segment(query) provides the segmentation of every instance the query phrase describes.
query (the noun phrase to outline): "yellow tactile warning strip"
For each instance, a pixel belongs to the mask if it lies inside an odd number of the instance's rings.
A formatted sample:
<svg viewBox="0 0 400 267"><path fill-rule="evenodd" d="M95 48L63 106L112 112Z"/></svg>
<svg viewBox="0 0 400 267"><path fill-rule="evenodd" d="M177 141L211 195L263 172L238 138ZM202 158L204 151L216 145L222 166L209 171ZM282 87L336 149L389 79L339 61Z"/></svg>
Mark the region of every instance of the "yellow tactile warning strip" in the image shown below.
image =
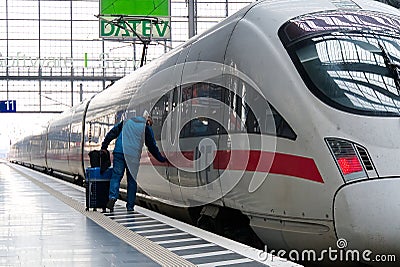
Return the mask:
<svg viewBox="0 0 400 267"><path fill-rule="evenodd" d="M29 180L41 188L81 213L108 231L156 262L163 266L197 266L172 252L136 233L128 229L122 225L105 216L101 213L97 212L86 211L85 207L79 202L55 190L23 172L11 165L10 166Z"/></svg>

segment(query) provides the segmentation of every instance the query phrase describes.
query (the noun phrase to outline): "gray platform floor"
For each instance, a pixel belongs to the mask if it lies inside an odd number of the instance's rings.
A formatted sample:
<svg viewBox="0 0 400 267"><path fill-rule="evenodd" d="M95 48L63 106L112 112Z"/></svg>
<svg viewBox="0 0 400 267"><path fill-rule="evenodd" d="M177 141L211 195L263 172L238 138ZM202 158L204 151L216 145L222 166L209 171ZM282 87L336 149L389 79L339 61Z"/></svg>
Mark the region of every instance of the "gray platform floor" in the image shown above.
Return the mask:
<svg viewBox="0 0 400 267"><path fill-rule="evenodd" d="M137 206L134 212L126 212L125 202L118 200L113 213L104 213L85 209L85 189L17 165L0 162L0 266L167 266L196 266L203 267L226 266L301 266L279 258L260 260L259 255L261 251L216 235Z"/></svg>
<svg viewBox="0 0 400 267"><path fill-rule="evenodd" d="M156 263L88 218L30 181L4 163L0 163L0 266L161 266Z"/></svg>

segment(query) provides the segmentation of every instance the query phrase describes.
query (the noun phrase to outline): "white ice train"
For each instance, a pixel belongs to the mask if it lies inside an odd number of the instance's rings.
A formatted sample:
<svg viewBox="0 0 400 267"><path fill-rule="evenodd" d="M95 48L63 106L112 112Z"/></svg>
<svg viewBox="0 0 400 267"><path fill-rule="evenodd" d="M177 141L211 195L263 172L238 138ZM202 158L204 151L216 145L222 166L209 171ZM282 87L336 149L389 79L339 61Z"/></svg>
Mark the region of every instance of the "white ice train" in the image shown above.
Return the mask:
<svg viewBox="0 0 400 267"><path fill-rule="evenodd" d="M203 227L234 231L236 236L246 237L250 232L237 229L250 228L262 242L272 249L296 250L313 249L319 251L330 248L337 249L337 241L347 241L346 249L369 250L374 254L400 254L400 14L398 10L377 2L356 0L267 0L253 3L207 31L141 68L91 99L66 112L50 123L43 134L29 137L13 145L9 160L81 177L88 166L88 152L98 148L108 130L123 117L150 111L153 115L155 136L171 163L167 166L158 164L144 151L138 179L139 189L137 202L150 208L196 222Z"/></svg>

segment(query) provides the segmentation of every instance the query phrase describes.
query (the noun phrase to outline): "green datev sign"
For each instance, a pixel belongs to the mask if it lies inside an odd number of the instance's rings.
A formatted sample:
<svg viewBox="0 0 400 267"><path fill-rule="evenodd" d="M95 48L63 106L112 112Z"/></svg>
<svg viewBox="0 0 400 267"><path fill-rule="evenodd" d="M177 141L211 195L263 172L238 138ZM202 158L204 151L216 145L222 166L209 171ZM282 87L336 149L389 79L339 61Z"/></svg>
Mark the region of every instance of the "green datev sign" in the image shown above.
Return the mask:
<svg viewBox="0 0 400 267"><path fill-rule="evenodd" d="M100 0L100 14L102 19L100 19L100 38L126 39L133 39L137 38L137 34L146 39L170 39L170 0ZM112 21L121 16L124 18L117 22ZM158 23L154 22L157 18Z"/></svg>
<svg viewBox="0 0 400 267"><path fill-rule="evenodd" d="M105 15L125 15L142 16L165 17L169 17L170 13L170 5L169 0L100 0L100 14Z"/></svg>
<svg viewBox="0 0 400 267"><path fill-rule="evenodd" d="M146 20L127 20L118 22L118 26L105 20L100 20L100 38L111 38L126 39L137 38L137 34L144 38L159 39L170 39L170 31L169 18L168 20L164 20L160 23L154 23L150 21ZM136 34L132 31L130 27L135 30Z"/></svg>

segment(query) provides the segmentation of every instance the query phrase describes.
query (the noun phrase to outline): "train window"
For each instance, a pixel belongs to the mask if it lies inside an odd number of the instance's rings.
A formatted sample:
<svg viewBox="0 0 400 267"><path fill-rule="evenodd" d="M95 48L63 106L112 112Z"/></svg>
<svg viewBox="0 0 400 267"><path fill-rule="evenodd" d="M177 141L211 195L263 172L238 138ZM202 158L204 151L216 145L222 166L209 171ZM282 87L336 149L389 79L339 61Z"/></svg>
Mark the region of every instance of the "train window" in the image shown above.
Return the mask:
<svg viewBox="0 0 400 267"><path fill-rule="evenodd" d="M181 121L186 122L180 133L180 137L191 137L221 134L232 133L246 133L271 135L295 140L297 136L293 130L280 114L255 90L247 85L239 83L233 91L215 84L205 83L200 83L186 86L182 88L182 99L183 107ZM213 102L209 99L218 100ZM228 113L225 109L229 109Z"/></svg>
<svg viewBox="0 0 400 267"><path fill-rule="evenodd" d="M172 93L172 105L171 110L175 109L177 107L179 99L178 90L178 88L174 88L173 92Z"/></svg>
<svg viewBox="0 0 400 267"><path fill-rule="evenodd" d="M196 117L198 118L194 118L185 124L180 133L180 138L185 137L195 137L204 136L217 135L222 128L218 122L210 118L202 117Z"/></svg>
<svg viewBox="0 0 400 267"><path fill-rule="evenodd" d="M170 117L171 117L170 124L170 129L171 135L169 136L170 140L169 141L173 144L175 144L176 140L176 133L177 129L175 126L177 125L178 121L178 112L173 112ZM172 92L171 105L171 111L176 109L178 107L179 99L179 91L177 87L175 87Z"/></svg>
<svg viewBox="0 0 400 267"><path fill-rule="evenodd" d="M246 129L248 133L261 133L258 121L256 117L251 108L250 108L248 104L247 103L245 107L246 111L246 119L245 123Z"/></svg>
<svg viewBox="0 0 400 267"><path fill-rule="evenodd" d="M293 129L292 129L288 123L277 111L272 105L269 105L273 118L273 120L275 124L275 132L276 136L289 139L294 140L298 137L297 136ZM275 133L269 132L270 135L272 135Z"/></svg>
<svg viewBox="0 0 400 267"><path fill-rule="evenodd" d="M163 95L154 105L150 113L152 117L153 121L153 126L152 126L154 134L156 140L160 140L161 138L161 134L163 123L167 117L169 109L169 97L170 93L166 93L168 94Z"/></svg>
<svg viewBox="0 0 400 267"><path fill-rule="evenodd" d="M255 134L262 134L275 136L294 140L298 137L294 131L286 121L268 101L254 89L245 84L241 84L241 86L237 86L236 92L231 91L226 92L227 102L233 112L228 117L228 128L230 132L245 132Z"/></svg>
<svg viewBox="0 0 400 267"><path fill-rule="evenodd" d="M352 113L376 116L400 116L400 76L399 72L400 58L400 32L398 27L400 20L380 13L354 13L349 11L340 13L329 12L305 16L286 23L279 32L281 38L304 81L313 93L324 102L333 107ZM358 20L364 23L361 25L357 25Z"/></svg>
<svg viewBox="0 0 400 267"><path fill-rule="evenodd" d="M262 134L286 138L293 140L297 139L297 135L284 118L280 115L276 109L263 98L259 98L257 99L250 100L251 105L247 104L245 105L246 115L246 122L245 120L246 131L249 133ZM254 107L254 110L249 107L249 106Z"/></svg>
<svg viewBox="0 0 400 267"><path fill-rule="evenodd" d="M226 132L224 127L220 124L223 120L224 103L222 102L223 94L223 88L217 85L206 83L195 83L197 84L187 85L182 88L182 101L183 107L181 115L181 121L186 122L180 132L180 138L187 137L210 136L210 135L225 134Z"/></svg>

